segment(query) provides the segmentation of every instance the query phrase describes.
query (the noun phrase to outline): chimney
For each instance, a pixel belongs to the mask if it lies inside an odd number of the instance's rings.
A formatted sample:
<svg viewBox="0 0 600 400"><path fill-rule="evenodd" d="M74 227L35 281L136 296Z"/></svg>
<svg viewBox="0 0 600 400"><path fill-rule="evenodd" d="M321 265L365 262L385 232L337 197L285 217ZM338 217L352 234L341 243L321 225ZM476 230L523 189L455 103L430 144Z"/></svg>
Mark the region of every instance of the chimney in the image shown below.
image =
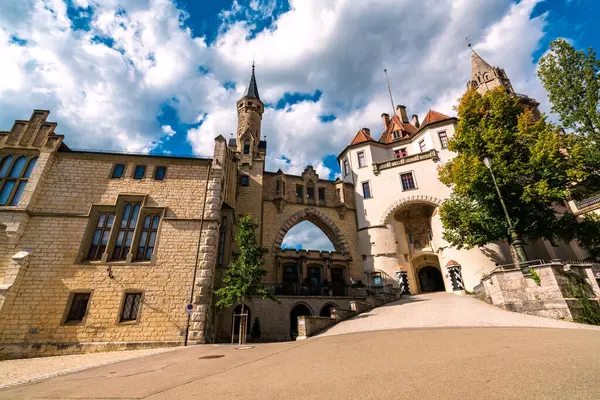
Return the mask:
<svg viewBox="0 0 600 400"><path fill-rule="evenodd" d="M361 129L366 135L370 136L370 129L368 128L363 128Z"/></svg>
<svg viewBox="0 0 600 400"><path fill-rule="evenodd" d="M412 121L414 126L418 128L420 127L420 125L418 117L415 113L413 116L412 114Z"/></svg>
<svg viewBox="0 0 600 400"><path fill-rule="evenodd" d="M384 112L381 116L381 117L383 121L384 126L384 130L387 130L389 124L390 118L389 114L385 113Z"/></svg>
<svg viewBox="0 0 600 400"><path fill-rule="evenodd" d="M402 105L398 105L396 108L396 114L403 124L404 123L409 123L408 117L406 111L406 106Z"/></svg>

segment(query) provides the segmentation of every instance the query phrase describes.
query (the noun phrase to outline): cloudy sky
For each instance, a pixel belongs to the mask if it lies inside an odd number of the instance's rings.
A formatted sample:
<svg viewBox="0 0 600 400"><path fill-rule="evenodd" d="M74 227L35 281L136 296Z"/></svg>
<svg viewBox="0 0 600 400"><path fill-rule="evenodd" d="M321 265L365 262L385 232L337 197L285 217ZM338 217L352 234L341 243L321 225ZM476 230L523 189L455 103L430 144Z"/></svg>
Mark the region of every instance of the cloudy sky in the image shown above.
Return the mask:
<svg viewBox="0 0 600 400"><path fill-rule="evenodd" d="M465 38L470 37L475 48L488 62L505 68L517 91L539 99L545 112L548 104L535 73L536 64L551 39L565 36L578 47L600 47L600 1L585 0L237 0L1 0L0 5L0 130L10 128L15 119L28 119L33 109L49 109L69 147L211 156L214 136L236 132L235 101L240 97L248 81L252 59L256 60L256 73L261 97L267 106L263 119L263 132L269 144L267 169L298 173L310 162L322 177L334 177L338 170L335 157L361 127L368 127L376 134L382 130L380 114L391 111L383 69L388 68L395 104L406 104L409 113L423 117L429 107L450 115L470 75L469 52ZM289 234L287 244L296 248L307 230L305 224ZM312 242L330 248L325 236Z"/></svg>

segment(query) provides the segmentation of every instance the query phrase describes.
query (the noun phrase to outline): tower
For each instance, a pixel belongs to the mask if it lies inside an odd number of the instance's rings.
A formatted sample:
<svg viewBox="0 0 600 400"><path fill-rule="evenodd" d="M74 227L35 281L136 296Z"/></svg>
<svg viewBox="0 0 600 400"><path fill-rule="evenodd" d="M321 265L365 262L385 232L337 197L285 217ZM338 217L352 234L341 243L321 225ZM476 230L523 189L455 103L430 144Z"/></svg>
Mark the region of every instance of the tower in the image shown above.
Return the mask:
<svg viewBox="0 0 600 400"><path fill-rule="evenodd" d="M484 60L473 50L471 56L472 71L471 72L471 80L469 84L477 90L481 94L498 87L503 87L509 94L515 94L514 90L508 77L503 69L497 67L493 67Z"/></svg>
<svg viewBox="0 0 600 400"><path fill-rule="evenodd" d="M262 117L264 110L264 104L260 99L255 76L255 66L253 62L250 81L244 96L237 101L237 113L238 117L237 136L237 151L241 153L241 159L242 163L248 163L251 165L253 159L259 156L261 144L261 127Z"/></svg>

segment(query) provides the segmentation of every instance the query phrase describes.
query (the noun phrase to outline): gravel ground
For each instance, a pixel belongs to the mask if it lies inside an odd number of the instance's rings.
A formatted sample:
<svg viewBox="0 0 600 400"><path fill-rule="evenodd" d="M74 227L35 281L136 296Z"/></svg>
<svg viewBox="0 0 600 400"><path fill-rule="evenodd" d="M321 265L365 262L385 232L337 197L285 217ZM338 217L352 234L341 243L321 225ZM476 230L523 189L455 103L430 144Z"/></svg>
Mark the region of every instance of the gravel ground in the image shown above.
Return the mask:
<svg viewBox="0 0 600 400"><path fill-rule="evenodd" d="M433 293L407 297L395 302L379 307L333 326L321 335L326 336L357 332L407 328L473 327L526 327L549 328L584 329L600 330L600 327L575 323L513 312L506 311L467 295L462 296L449 293Z"/></svg>
<svg viewBox="0 0 600 400"><path fill-rule="evenodd" d="M0 388L12 386L90 368L155 354L167 352L177 349L177 347L163 348L139 350L104 352L61 356L20 359L0 361Z"/></svg>

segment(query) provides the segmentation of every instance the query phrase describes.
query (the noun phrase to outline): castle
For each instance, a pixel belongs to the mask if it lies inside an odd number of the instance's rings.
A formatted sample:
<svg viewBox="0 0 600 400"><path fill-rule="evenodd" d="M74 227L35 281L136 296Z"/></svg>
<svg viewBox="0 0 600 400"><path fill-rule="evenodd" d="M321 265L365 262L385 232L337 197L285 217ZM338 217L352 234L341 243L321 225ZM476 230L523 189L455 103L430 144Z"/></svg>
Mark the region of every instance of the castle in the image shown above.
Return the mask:
<svg viewBox="0 0 600 400"><path fill-rule="evenodd" d="M321 178L309 165L300 176L264 170L268 143L261 139L261 122L264 111L253 67L248 89L236 104L238 123L236 139L215 138L213 158L183 157L75 150L68 147L63 136L55 133L56 124L47 121L49 111L35 110L29 120L17 120L10 131L0 132L0 358L200 343L228 340L237 329L232 309L215 309L214 290L221 286L225 269L236 252L233 237L238 216L250 213L258 225L257 239L268 251L263 263L267 273L264 282L278 297L280 304L261 299L248 304L250 322L259 317L263 339L284 340L295 337L297 315L328 315L333 307L347 308L351 300L362 300L375 293L394 297L398 291L398 271L403 271L411 293L471 290L497 265L513 262L507 243L492 244L483 249L457 250L444 242L438 208L451 191L437 179L437 166L453 157L447 146L458 121L431 109L420 123L416 114L409 120L405 106L398 106L394 115L382 114L383 132L378 138L364 127L338 157L343 177L334 181ZM334 245L334 252L282 249L282 242L289 229L303 221L310 221L324 232ZM471 84L481 91L500 86L516 96L505 71L491 66L473 52ZM540 241L526 247L531 259L579 259L586 256L576 243L552 243ZM534 100L521 96L526 105L538 107Z"/></svg>

